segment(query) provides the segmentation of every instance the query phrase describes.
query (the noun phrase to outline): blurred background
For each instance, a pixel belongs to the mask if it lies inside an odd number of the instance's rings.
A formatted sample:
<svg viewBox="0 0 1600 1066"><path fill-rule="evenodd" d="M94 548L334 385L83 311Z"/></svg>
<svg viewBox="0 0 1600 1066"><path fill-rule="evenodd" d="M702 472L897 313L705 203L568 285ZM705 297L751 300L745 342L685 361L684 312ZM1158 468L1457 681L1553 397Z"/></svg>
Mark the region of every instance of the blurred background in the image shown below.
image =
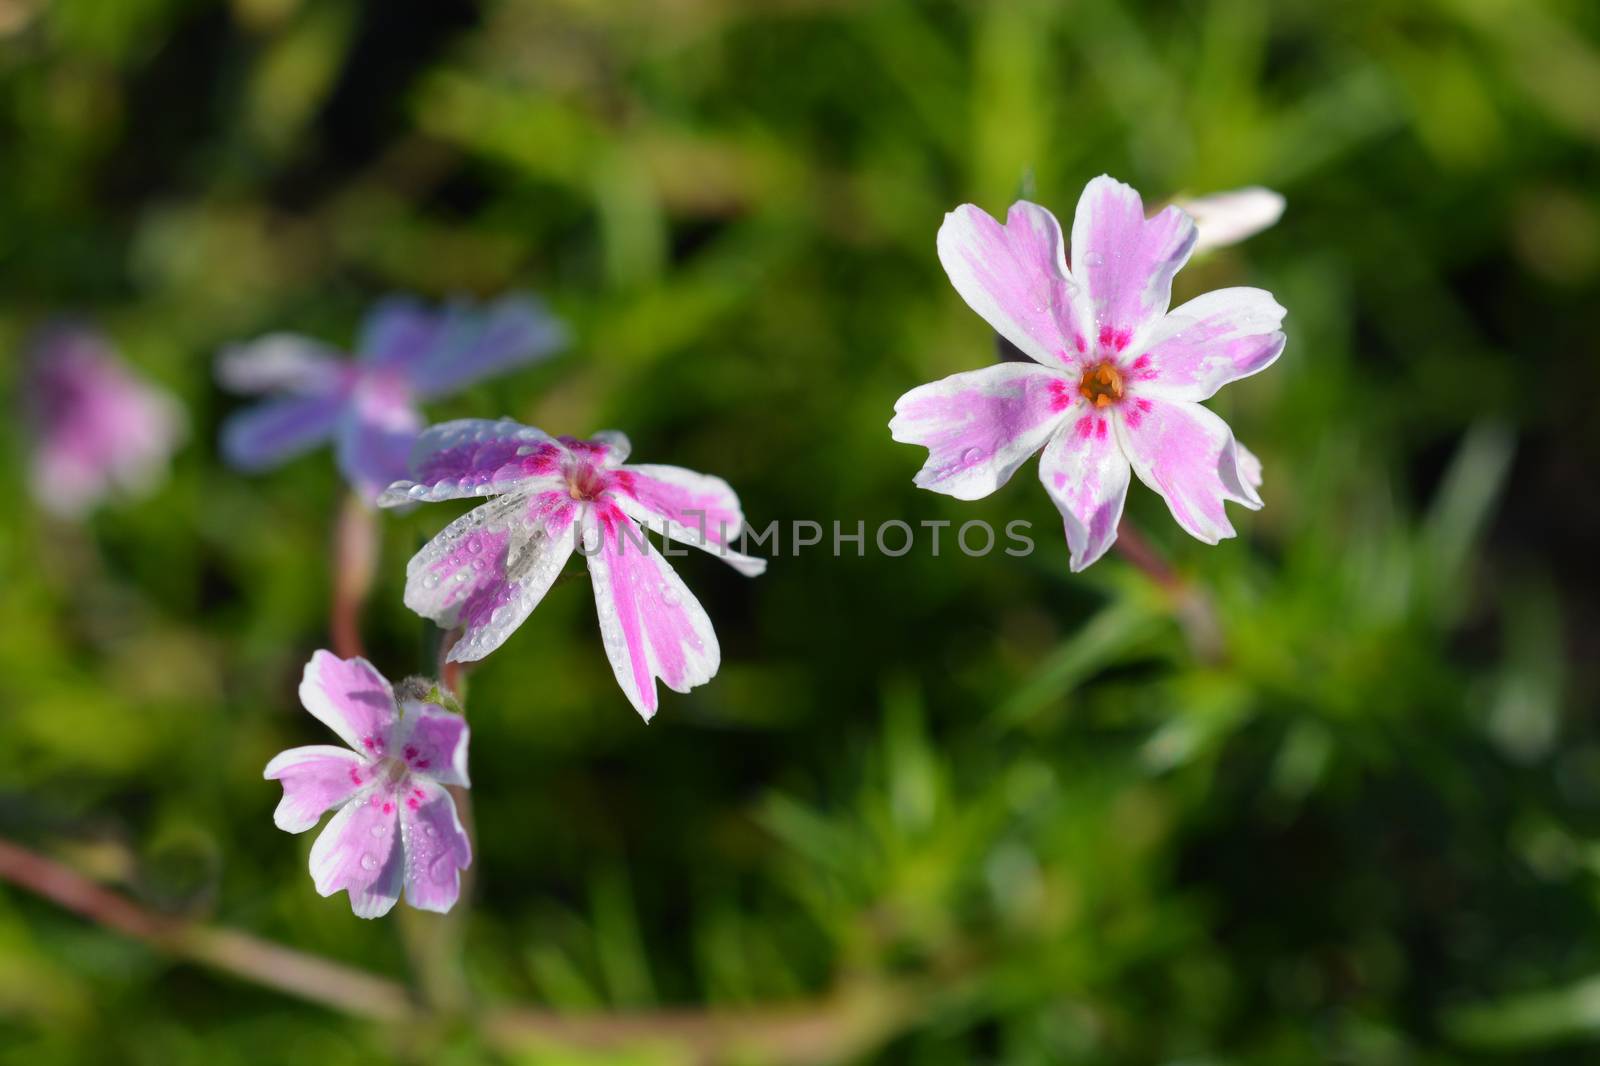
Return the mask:
<svg viewBox="0 0 1600 1066"><path fill-rule="evenodd" d="M376 1022L270 990L92 923L0 882L0 1063L355 1063L1404 1063L1600 1061L1600 739L1594 713L1600 636L1596 309L1600 270L1600 7L1582 0L1188 0L1182 3L522 2L518 0L0 0L0 376L9 410L0 441L0 833L179 923L241 930L417 988L415 1019ZM241 402L214 386L212 357L227 342L288 329L349 348L367 306L386 293L493 295L519 287L541 293L575 333L563 355L428 407L430 418L509 415L559 433L625 428L637 457L725 475L755 521L1031 520L1032 557L786 555L754 582L700 555L675 563L718 626L722 673L642 725L605 663L587 581L565 582L471 679L477 894L452 920L400 913L369 923L311 888L304 838L276 831L263 764L283 747L331 740L294 698L301 665L328 639L329 539L344 491L326 449L257 477L221 465L216 428ZM967 504L912 488L924 452L888 439L893 401L912 386L991 361L995 341L945 280L932 243L944 211L970 200L997 214L1023 190L1068 219L1085 180L1104 171L1135 184L1149 202L1261 183L1288 197L1280 224L1179 274L1174 302L1229 284L1266 286L1289 310L1284 358L1211 402L1265 463L1264 511L1232 511L1242 536L1211 549L1182 535L1153 493L1135 485L1128 511L1216 615L1221 651L1196 651L1185 603L1116 556L1072 577L1054 509L1029 466L993 497ZM25 339L61 312L98 324L137 373L182 401L188 433L166 480L65 521L29 499ZM382 516L382 552L363 627L370 657L391 678L430 670L431 629L400 604L405 559L464 505ZM509 1037L474 1015L513 1002L590 1020Z"/></svg>

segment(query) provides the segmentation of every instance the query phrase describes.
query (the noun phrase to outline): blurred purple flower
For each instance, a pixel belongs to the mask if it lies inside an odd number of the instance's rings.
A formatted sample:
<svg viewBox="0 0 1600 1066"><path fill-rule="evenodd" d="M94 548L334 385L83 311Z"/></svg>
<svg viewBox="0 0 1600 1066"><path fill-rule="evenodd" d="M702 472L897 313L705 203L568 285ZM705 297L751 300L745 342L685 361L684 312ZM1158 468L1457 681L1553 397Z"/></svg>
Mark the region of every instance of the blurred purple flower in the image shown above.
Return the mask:
<svg viewBox="0 0 1600 1066"><path fill-rule="evenodd" d="M310 868L317 891L326 897L344 889L357 916L371 919L388 913L403 891L412 907L444 913L454 907L460 892L460 871L471 864L471 845L446 786L468 787L467 758L469 731L464 719L440 706L415 699L398 701L389 683L365 658L340 659L328 651L317 651L306 666L299 692L304 707L349 746L316 745L287 749L269 762L263 776L281 782L285 793L273 816L277 827L299 834L313 828L327 810L338 809L311 848Z"/></svg>
<svg viewBox="0 0 1600 1066"><path fill-rule="evenodd" d="M456 300L434 311L409 298L393 297L379 303L365 319L354 360L345 360L337 350L307 337L278 333L226 349L217 360L217 378L223 387L242 394L272 393L268 401L231 416L223 426L221 443L225 459L240 470L264 470L332 439L342 475L365 497L372 500L391 482L405 476L408 453L424 422L416 404L452 393L495 374L548 357L567 342L566 328L534 298L511 294L481 308Z"/></svg>
<svg viewBox="0 0 1600 1066"><path fill-rule="evenodd" d="M24 392L34 444L30 473L30 492L41 506L62 517L81 517L110 495L141 496L151 491L165 479L169 459L184 434L185 419L181 405L171 394L136 377L102 334L86 325L60 324L42 329L29 346Z"/></svg>

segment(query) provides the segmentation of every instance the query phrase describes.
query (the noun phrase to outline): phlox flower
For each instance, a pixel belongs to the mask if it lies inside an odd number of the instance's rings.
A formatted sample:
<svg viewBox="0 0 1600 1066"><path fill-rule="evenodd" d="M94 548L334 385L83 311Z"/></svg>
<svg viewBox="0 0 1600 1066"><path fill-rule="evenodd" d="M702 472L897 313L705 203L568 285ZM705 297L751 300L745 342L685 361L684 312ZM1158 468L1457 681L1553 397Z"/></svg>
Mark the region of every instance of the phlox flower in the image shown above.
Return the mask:
<svg viewBox="0 0 1600 1066"><path fill-rule="evenodd" d="M332 439L339 468L346 480L369 500L406 473L406 458L424 422L416 404L451 394L485 378L546 357L566 344L566 329L535 300L512 294L480 308L459 300L434 310L402 296L382 301L366 316L354 360L344 360L338 351L311 338L277 333L225 350L217 360L217 381L232 392L272 395L266 402L232 415L223 426L221 444L226 461L241 470L263 470Z"/></svg>
<svg viewBox="0 0 1600 1066"><path fill-rule="evenodd" d="M1137 191L1104 175L1089 182L1079 202L1071 233L1071 263L1059 224L1049 211L1028 201L1014 203L1003 225L972 204L948 213L936 239L939 257L959 295L999 333L1034 361L1000 363L916 388L899 398L890 428L894 440L928 447L930 457L915 478L916 485L963 499L980 499L1002 486L1029 457L1041 451L1040 479L1063 517L1072 570L1083 570L1113 544L1132 473L1163 497L1179 526L1210 544L1234 535L1223 502L1259 508L1260 465L1220 418L1200 404L1223 385L1268 367L1284 349L1283 310L1265 290L1243 287L1217 289L1168 312L1172 278L1188 259L1196 239L1196 224L1181 208L1168 207L1147 220Z"/></svg>
<svg viewBox="0 0 1600 1066"><path fill-rule="evenodd" d="M150 492L165 476L170 456L184 435L185 418L181 406L170 393L138 379L99 332L83 326L62 324L46 328L30 344L24 386L27 419L33 432L29 490L42 507L62 517L79 518L112 494L136 496Z"/></svg>
<svg viewBox="0 0 1600 1066"><path fill-rule="evenodd" d="M285 792L273 816L278 828L298 834L315 826L325 811L338 809L312 846L309 866L317 892L326 897L344 889L357 916L371 919L388 913L404 890L408 904L420 909L446 913L458 901L461 871L471 864L471 846L446 785L467 787L468 726L461 716L415 698L397 699L389 683L365 658L342 660L326 651L317 651L306 666L298 694L306 709L336 733L348 748L326 745L299 747L282 752L265 767L264 778L280 781Z"/></svg>
<svg viewBox="0 0 1600 1066"><path fill-rule="evenodd" d="M640 522L670 539L714 553L750 577L765 571L765 561L730 549L745 525L737 496L724 480L673 466L624 464L631 446L622 433L604 432L588 440L552 436L514 422L468 419L432 426L421 435L411 458L412 480L397 481L378 500L382 506L488 495L495 498L451 523L409 561L404 603L419 614L463 631L448 655L452 661L477 661L499 647L539 603L575 549L586 555L606 654L626 697L647 721L657 710L656 678L678 693L710 680L720 666L720 648L706 612L641 530Z"/></svg>

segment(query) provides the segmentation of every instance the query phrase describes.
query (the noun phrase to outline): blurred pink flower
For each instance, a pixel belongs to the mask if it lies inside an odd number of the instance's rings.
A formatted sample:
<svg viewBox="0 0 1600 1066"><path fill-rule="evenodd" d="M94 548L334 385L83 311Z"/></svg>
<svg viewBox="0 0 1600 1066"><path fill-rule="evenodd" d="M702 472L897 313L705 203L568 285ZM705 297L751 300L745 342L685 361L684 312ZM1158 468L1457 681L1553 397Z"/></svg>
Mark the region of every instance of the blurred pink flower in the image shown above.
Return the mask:
<svg viewBox="0 0 1600 1066"><path fill-rule="evenodd" d="M408 298L394 297L379 303L366 318L353 362L344 360L338 351L307 337L275 333L223 351L216 366L219 383L235 393L272 393L273 399L229 417L222 430L222 452L229 463L243 470L266 469L332 439L341 473L365 498L372 499L392 481L404 476L410 448L424 422L416 404L453 393L487 377L548 357L566 343L566 328L531 297L511 294L481 308L457 301L433 311Z"/></svg>
<svg viewBox="0 0 1600 1066"><path fill-rule="evenodd" d="M62 517L81 517L113 493L133 497L149 493L166 477L170 457L183 436L185 422L181 406L169 392L138 379L100 333L87 327L63 324L45 328L30 345L25 386L28 419L35 437L30 473L30 490L41 506Z"/></svg>
<svg viewBox="0 0 1600 1066"><path fill-rule="evenodd" d="M1172 203L1189 214L1196 224L1197 236L1192 252L1196 254L1240 242L1274 225L1281 217L1285 208L1284 196L1274 191L1257 185L1193 198L1178 197Z"/></svg>
<svg viewBox="0 0 1600 1066"><path fill-rule="evenodd" d="M927 446L930 456L915 478L916 485L963 499L978 499L998 489L1033 453L1043 451L1040 470L1044 485L1063 517L1073 571L1088 567L1114 543L1131 472L1164 498L1180 527L1208 544L1234 535L1223 502L1259 508L1260 467L1221 419L1200 404L1223 385L1269 366L1284 348L1283 310L1265 290L1240 287L1209 292L1169 312L1171 282L1197 240L1194 220L1174 206L1147 219L1137 191L1104 175L1089 182L1079 202L1071 234L1071 266L1059 223L1048 210L1023 200L1013 205L1003 225L972 204L948 213L937 237L939 257L958 292L998 333L1032 359L1032 363L1005 362L924 385L900 397L890 427L894 440Z"/></svg>
<svg viewBox="0 0 1600 1066"><path fill-rule="evenodd" d="M306 666L299 692L304 707L337 734L349 749L324 744L284 750L265 767L264 777L281 782L285 793L273 816L278 828L298 834L314 827L324 812L338 808L311 848L310 869L317 891L325 897L344 889L357 916L371 919L388 913L404 889L408 904L421 909L446 913L458 901L461 871L471 864L471 846L446 785L469 787L467 771L468 726L462 717L434 704L408 698L398 703L390 684L363 658L343 660L326 651L317 651Z"/></svg>
<svg viewBox="0 0 1600 1066"><path fill-rule="evenodd" d="M656 678L679 693L712 679L720 664L719 645L706 612L639 528L639 522L671 539L717 554L747 576L762 574L766 562L730 549L745 527L738 498L724 480L669 465L622 465L631 448L625 435L609 431L589 440L554 437L512 421L460 420L432 426L421 435L411 460L414 480L396 482L378 500L384 506L478 496L498 497L451 523L409 561L404 603L442 626L463 628L448 657L456 662L481 659L503 643L538 604L576 548L587 557L606 654L625 695L647 721L657 710Z"/></svg>

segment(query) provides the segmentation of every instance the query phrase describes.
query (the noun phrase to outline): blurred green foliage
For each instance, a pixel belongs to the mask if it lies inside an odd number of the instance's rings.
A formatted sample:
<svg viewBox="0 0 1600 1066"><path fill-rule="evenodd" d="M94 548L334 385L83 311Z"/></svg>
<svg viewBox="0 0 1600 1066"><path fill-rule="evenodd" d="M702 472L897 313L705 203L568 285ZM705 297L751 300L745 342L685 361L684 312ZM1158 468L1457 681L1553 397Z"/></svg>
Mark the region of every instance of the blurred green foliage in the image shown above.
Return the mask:
<svg viewBox="0 0 1600 1066"><path fill-rule="evenodd" d="M569 1009L820 1002L885 1020L863 1061L928 1064L1587 1062L1600 1032L1600 738L1596 731L1596 282L1600 275L1600 8L1580 0L1212 0L994 4L348 0L0 0L0 343L9 353L47 313L83 312L189 407L192 439L162 492L66 528L26 505L22 432L1 435L0 832L88 870L160 911L229 925L405 978L404 921L363 922L311 890L304 839L276 832L261 767L280 748L327 739L293 696L300 665L326 639L327 545L341 490L325 452L253 479L219 465L214 431L231 404L209 377L220 344L282 328L349 343L364 306L382 293L539 290L575 325L565 357L435 406L434 417L510 415L560 433L625 427L640 458L717 472L736 485L753 520L1031 519L1039 549L1030 557L785 555L755 582L701 557L679 563L723 638L722 674L641 725L605 664L585 583L565 583L471 679L479 892L466 920L466 978L475 1002L529 1001ZM1085 180L1106 170L1158 199L1262 182L1286 193L1290 210L1277 228L1182 272L1175 298L1236 282L1269 287L1290 311L1286 357L1213 403L1265 462L1267 506L1216 549L1189 541L1137 485L1129 513L1215 603L1224 654L1195 655L1173 600L1114 557L1076 578L1031 465L994 497L968 505L911 488L921 452L891 442L884 424L907 388L990 360L994 341L945 281L932 248L942 212L966 200L998 213L1021 189L1067 217ZM509 1060L465 1028L423 1044L172 960L0 886L0 1062L682 1062L669 1050L584 1059L556 1049ZM427 630L400 605L404 560L455 508L389 517L366 629L371 658L392 677L426 669Z"/></svg>

